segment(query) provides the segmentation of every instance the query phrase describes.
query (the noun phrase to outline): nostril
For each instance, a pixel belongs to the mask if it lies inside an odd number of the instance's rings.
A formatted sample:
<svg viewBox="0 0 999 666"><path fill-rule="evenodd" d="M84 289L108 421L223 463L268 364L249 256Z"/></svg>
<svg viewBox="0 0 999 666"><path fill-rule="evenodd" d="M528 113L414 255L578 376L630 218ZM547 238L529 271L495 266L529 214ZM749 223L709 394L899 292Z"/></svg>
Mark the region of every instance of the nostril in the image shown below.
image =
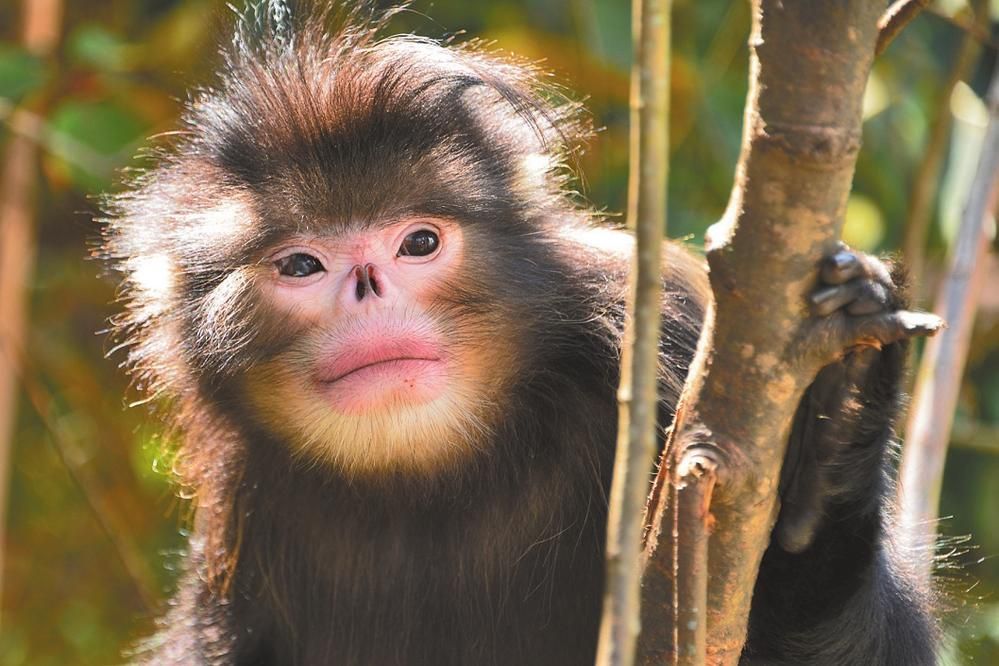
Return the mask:
<svg viewBox="0 0 999 666"><path fill-rule="evenodd" d="M355 287L355 295L357 300L359 301L363 300L367 290L367 284L368 282L367 273L360 265L354 267Z"/></svg>
<svg viewBox="0 0 999 666"><path fill-rule="evenodd" d="M376 276L374 265L369 263L365 265L366 281L367 285L375 296L382 297L382 286Z"/></svg>
<svg viewBox="0 0 999 666"><path fill-rule="evenodd" d="M368 294L378 297L382 296L383 290L383 286L376 274L376 270L373 264L369 263L362 266L356 264L352 271L355 282L355 297L360 303Z"/></svg>

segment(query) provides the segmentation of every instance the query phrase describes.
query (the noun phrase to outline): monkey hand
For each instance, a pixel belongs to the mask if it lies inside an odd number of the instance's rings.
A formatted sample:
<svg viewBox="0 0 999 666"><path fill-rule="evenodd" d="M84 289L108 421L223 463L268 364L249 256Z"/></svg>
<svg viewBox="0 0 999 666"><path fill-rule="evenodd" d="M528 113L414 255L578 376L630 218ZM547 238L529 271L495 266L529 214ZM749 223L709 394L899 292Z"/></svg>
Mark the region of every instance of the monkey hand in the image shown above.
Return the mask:
<svg viewBox="0 0 999 666"><path fill-rule="evenodd" d="M807 551L824 525L849 516L876 511L884 492L883 463L900 403L900 384L904 369L906 340L911 336L933 334L944 322L931 314L906 311L900 270L894 276L886 263L843 246L821 262L818 285L808 301L813 317L809 330L810 342L827 349L841 345L838 360L822 368L804 395L795 415L780 483L782 506L774 536L781 547L791 553Z"/></svg>

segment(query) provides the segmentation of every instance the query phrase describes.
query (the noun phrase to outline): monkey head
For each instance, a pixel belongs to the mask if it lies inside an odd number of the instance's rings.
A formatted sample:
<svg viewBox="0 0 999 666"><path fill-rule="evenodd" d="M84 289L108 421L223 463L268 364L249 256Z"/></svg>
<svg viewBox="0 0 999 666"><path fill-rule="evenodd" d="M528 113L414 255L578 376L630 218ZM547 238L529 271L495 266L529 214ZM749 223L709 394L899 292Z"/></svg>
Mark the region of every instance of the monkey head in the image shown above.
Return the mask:
<svg viewBox="0 0 999 666"><path fill-rule="evenodd" d="M238 35L219 83L189 104L184 131L160 152L156 166L110 202L104 250L124 274L125 316L117 324L139 385L190 405L179 414L210 411L230 426L262 434L249 440L288 447L301 458L357 475L393 470L429 474L490 452L480 450L505 409L511 383L530 381L533 350L553 347L531 343L547 331L540 312L557 318L560 246L552 236L588 219L563 192L564 159L585 130L575 107L538 94L532 69L512 66L474 47L448 48L414 37L375 38L378 25L357 23L337 31L320 24L296 27L295 36L258 46Z"/></svg>

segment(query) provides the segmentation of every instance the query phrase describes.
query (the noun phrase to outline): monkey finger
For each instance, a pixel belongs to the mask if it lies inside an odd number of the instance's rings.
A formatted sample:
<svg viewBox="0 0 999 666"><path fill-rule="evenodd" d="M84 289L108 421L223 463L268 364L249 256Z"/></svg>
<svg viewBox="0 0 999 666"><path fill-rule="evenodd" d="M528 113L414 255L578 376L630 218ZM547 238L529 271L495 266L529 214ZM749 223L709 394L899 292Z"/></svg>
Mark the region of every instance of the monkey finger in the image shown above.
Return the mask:
<svg viewBox="0 0 999 666"><path fill-rule="evenodd" d="M931 313L907 311L903 311L862 316L849 320L845 332L848 339L844 341L844 348L872 340L882 344L889 344L914 337L933 335L946 325L943 319Z"/></svg>
<svg viewBox="0 0 999 666"><path fill-rule="evenodd" d="M864 253L855 253L862 266L862 275L886 287L891 287L893 284L889 267L885 262L878 258Z"/></svg>
<svg viewBox="0 0 999 666"><path fill-rule="evenodd" d="M823 284L836 285L843 284L855 278L866 277L887 286L892 286L891 274L887 265L876 257L851 250L843 244L840 249L824 258L820 268L820 279Z"/></svg>
<svg viewBox="0 0 999 666"><path fill-rule="evenodd" d="M864 267L857 254L851 251L844 248L824 258L820 270L820 278L823 283L831 285L839 285L864 274Z"/></svg>
<svg viewBox="0 0 999 666"><path fill-rule="evenodd" d="M860 280L854 280L844 284L822 288L814 292L810 298L810 308L813 315L818 316L827 316L853 302L861 295L864 283Z"/></svg>
<svg viewBox="0 0 999 666"><path fill-rule="evenodd" d="M889 295L886 287L882 284L869 280L863 280L856 299L846 306L846 312L851 315L868 315L877 313L886 310L889 302Z"/></svg>

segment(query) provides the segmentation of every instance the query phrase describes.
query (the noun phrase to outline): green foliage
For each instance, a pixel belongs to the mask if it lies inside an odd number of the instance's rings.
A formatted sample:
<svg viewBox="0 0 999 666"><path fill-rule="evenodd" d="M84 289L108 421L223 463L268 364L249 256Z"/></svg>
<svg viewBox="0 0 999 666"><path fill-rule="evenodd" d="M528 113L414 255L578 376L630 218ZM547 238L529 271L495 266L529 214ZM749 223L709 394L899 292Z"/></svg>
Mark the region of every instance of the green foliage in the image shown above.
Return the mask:
<svg viewBox="0 0 999 666"><path fill-rule="evenodd" d="M27 94L38 89L47 81L47 68L43 61L22 49L10 44L0 43L0 96L9 100L19 100Z"/></svg>
<svg viewBox="0 0 999 666"><path fill-rule="evenodd" d="M66 50L73 61L100 71L114 72L128 69L136 49L128 46L118 36L101 25L93 24L85 24L76 29L69 38Z"/></svg>
<svg viewBox="0 0 999 666"><path fill-rule="evenodd" d="M122 352L103 358L109 344L96 334L114 311L114 283L84 257L95 236L93 194L115 187L115 174L127 166L146 135L174 129L186 87L208 83L217 57L215 40L232 16L221 0L67 1L60 48L44 62L17 46L18 2L0 3L0 152L10 136L7 111L19 104L40 118L41 167L36 175L38 243L29 342L31 397L23 390L13 458L0 640L0 664L114 664L132 640L149 632L157 609L143 603L142 590L164 600L176 575L186 508L169 483L174 453L147 409L124 409L127 380L116 367ZM623 0L420 0L392 26L437 38L461 31L495 41L495 47L540 61L587 105L599 132L577 159L585 176L575 184L594 207L614 213L624 208L627 179L630 6ZM740 142L743 104L747 88L748 3L725 0L676 1L672 88L669 235L699 245L705 230L725 209ZM911 178L921 161L932 116L962 35L951 23L927 15L917 19L877 62L866 105L864 141L845 231L855 245L874 251L897 250L907 214ZM949 459L943 497L944 532L953 536L971 534L975 549L951 559L960 565L947 584L963 602L955 603L953 663L999 663L999 494L999 456L956 448ZM924 278L938 274L976 155L975 110L987 78L988 55L953 102L957 120L931 240L927 276L917 276L917 297L925 307L933 294ZM963 421L995 429L999 422L999 299L987 289L959 411ZM935 3L944 12L961 11L963 0ZM124 566L128 551L137 555L140 566Z"/></svg>
<svg viewBox="0 0 999 666"><path fill-rule="evenodd" d="M108 99L92 101L87 100L69 99L54 108L49 119L50 125L55 134L54 142L63 157L62 165L74 186L84 191L98 192L110 188L113 169L133 152L148 130L148 126L127 107ZM65 158L75 156L75 160L71 161Z"/></svg>

